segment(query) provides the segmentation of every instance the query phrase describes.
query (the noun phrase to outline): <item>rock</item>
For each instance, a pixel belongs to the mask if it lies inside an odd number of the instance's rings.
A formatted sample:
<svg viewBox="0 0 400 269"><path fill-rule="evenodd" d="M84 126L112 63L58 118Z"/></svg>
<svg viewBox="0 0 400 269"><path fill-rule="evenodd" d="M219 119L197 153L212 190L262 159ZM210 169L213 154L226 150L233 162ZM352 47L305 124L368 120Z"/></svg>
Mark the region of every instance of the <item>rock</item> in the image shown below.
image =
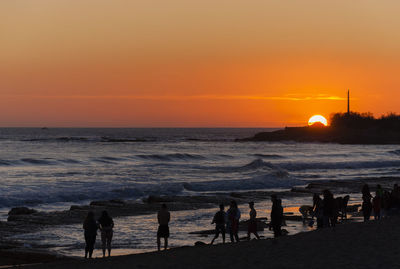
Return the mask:
<svg viewBox="0 0 400 269"><path fill-rule="evenodd" d="M95 206L112 207L123 207L125 204L125 202L121 200L104 200L106 201L101 200L99 201L92 201L90 204L90 206Z"/></svg>
<svg viewBox="0 0 400 269"><path fill-rule="evenodd" d="M33 209L30 209L26 207L14 207L16 208L12 208L8 213L9 216L20 215L29 215L35 213L37 213L37 211Z"/></svg>
<svg viewBox="0 0 400 269"><path fill-rule="evenodd" d="M202 246L207 245L207 244L201 241L196 241L194 245L197 246Z"/></svg>
<svg viewBox="0 0 400 269"><path fill-rule="evenodd" d="M81 211L85 211L90 210L90 207L85 205L86 206L73 205L70 207L70 211L80 210Z"/></svg>

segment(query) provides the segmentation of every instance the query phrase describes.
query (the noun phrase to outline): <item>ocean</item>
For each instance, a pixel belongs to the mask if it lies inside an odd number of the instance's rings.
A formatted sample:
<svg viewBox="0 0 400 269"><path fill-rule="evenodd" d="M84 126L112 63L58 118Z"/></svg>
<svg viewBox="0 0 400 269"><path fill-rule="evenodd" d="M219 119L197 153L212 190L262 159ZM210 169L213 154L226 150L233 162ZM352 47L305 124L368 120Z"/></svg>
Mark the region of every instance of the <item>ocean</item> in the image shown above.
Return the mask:
<svg viewBox="0 0 400 269"><path fill-rule="evenodd" d="M237 191L262 190L287 190L293 187L306 185L309 180L334 180L398 176L400 172L400 145L350 145L285 142L276 143L262 142L234 142L236 138L249 137L260 131L270 131L275 129L249 128L128 128L0 128L0 211L3 221L11 207L24 206L46 211L64 210L75 204L87 204L92 200L119 199L132 199L140 201L150 195L195 195ZM120 218L118 222L120 234L116 233L115 246L122 253L142 252L153 249L156 225L153 214L144 216ZM30 234L24 234L17 238L29 245L31 241L68 255L80 255L83 244L81 225L69 225ZM210 229L210 219L215 210L203 209L202 210L176 212L172 223L179 226L179 234L171 242L171 246L189 245L196 239L187 237L187 232L206 226ZM297 205L306 201L285 201L287 206ZM265 211L270 206L268 202L258 207ZM246 208L241 208L247 216ZM306 229L297 226L293 229Z"/></svg>

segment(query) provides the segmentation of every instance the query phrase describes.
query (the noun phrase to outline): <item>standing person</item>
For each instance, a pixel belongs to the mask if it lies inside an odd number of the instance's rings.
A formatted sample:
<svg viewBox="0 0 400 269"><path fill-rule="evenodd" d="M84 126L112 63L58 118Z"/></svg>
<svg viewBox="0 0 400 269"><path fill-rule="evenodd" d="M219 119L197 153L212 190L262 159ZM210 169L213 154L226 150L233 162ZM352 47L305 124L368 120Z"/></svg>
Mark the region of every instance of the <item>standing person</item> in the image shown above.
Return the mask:
<svg viewBox="0 0 400 269"><path fill-rule="evenodd" d="M365 184L362 189L362 201L363 199L362 205L362 209L364 218L364 222L368 221L370 219L372 208L371 198L372 198L368 184Z"/></svg>
<svg viewBox="0 0 400 269"><path fill-rule="evenodd" d="M239 220L241 216L240 210L238 208L236 201L232 200L230 206L230 207L227 212L228 218L228 225L230 235L230 239L232 243L236 241L237 242L239 242L238 229L239 231Z"/></svg>
<svg viewBox="0 0 400 269"><path fill-rule="evenodd" d="M224 210L224 205L222 204L219 205L220 210L215 214L213 220L211 224L214 224L215 222L215 235L210 244L212 245L219 235L221 233L223 241L224 244L225 242L225 236L226 228L225 230L226 218L226 214Z"/></svg>
<svg viewBox="0 0 400 269"><path fill-rule="evenodd" d="M391 196L391 206L396 208L398 209L400 205L400 189L398 185L399 184L394 184L393 191L392 189Z"/></svg>
<svg viewBox="0 0 400 269"><path fill-rule="evenodd" d="M253 233L256 237L257 239L261 239L260 238L257 232L257 218L256 220L257 213L254 207L254 202L250 202L249 205L250 210L249 215L250 218L248 224L248 240L250 240L250 234Z"/></svg>
<svg viewBox="0 0 400 269"><path fill-rule="evenodd" d="M110 257L111 253L111 245L113 234L114 223L112 218L109 215L107 211L103 211L101 216L98 220L99 226L101 233L103 257L105 257L106 247L108 251L108 257Z"/></svg>
<svg viewBox="0 0 400 269"><path fill-rule="evenodd" d="M317 220L317 229L319 229L323 227L323 207L322 200L319 195L315 193L313 196L313 216L315 216Z"/></svg>
<svg viewBox="0 0 400 269"><path fill-rule="evenodd" d="M326 227L330 227L330 226L334 227L336 223L337 211L337 207L332 193L328 190L324 190L323 193L323 198L324 196L323 203L323 215L324 221L323 226Z"/></svg>
<svg viewBox="0 0 400 269"><path fill-rule="evenodd" d="M372 200L374 214L374 218L375 220L379 220L381 217L381 210L382 204L381 202L382 200L377 194Z"/></svg>
<svg viewBox="0 0 400 269"><path fill-rule="evenodd" d="M157 237L157 243L158 251L160 251L160 244L161 246L160 238L164 238L164 250L166 250L168 246L169 231L170 213L167 208L166 204L162 204L161 208L158 212L157 216L159 227L158 226Z"/></svg>
<svg viewBox="0 0 400 269"><path fill-rule="evenodd" d="M376 197L380 198L380 200L383 196L384 192L380 184L377 184L376 191Z"/></svg>
<svg viewBox="0 0 400 269"><path fill-rule="evenodd" d="M94 217L94 213L91 211L89 211L86 218L85 219L83 224L85 243L86 243L85 248L85 259L89 257L90 258L92 258L92 256L96 239L98 226L96 222Z"/></svg>
<svg viewBox="0 0 400 269"><path fill-rule="evenodd" d="M381 200L381 218L386 218L391 207L392 203L391 199L391 195L390 195L389 191L385 190L383 194L383 196Z"/></svg>
<svg viewBox="0 0 400 269"><path fill-rule="evenodd" d="M282 235L281 226L282 226L283 218L283 208L281 204L281 201L282 200L278 199L276 195L271 195L272 206L271 213L270 218L271 216L270 228L271 226L274 232L274 237L278 237Z"/></svg>

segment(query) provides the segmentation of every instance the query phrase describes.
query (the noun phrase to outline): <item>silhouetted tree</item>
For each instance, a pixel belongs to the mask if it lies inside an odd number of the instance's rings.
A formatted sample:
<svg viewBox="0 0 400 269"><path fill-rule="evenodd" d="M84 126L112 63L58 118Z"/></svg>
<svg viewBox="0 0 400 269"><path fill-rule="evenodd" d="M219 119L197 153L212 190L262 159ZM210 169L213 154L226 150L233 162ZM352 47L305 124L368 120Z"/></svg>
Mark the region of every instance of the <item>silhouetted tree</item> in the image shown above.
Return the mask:
<svg viewBox="0 0 400 269"><path fill-rule="evenodd" d="M389 113L378 118L374 118L373 114L369 112L365 113L351 112L350 114L344 113L336 113L331 116L330 121L331 126L335 128L340 128L363 129L377 129L396 130L400 130L400 115L393 113Z"/></svg>

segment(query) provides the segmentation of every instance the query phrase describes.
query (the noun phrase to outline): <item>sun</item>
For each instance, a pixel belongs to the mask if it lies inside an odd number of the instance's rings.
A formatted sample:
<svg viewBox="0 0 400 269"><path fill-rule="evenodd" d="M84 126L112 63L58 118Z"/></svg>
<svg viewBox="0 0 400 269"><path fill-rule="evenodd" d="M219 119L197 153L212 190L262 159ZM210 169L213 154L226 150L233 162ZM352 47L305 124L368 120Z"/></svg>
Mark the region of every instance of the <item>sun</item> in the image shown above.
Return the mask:
<svg viewBox="0 0 400 269"><path fill-rule="evenodd" d="M322 125L326 126L328 125L327 120L326 118L321 115L315 115L313 116L309 119L308 124L309 126L313 125L317 123L324 124Z"/></svg>

